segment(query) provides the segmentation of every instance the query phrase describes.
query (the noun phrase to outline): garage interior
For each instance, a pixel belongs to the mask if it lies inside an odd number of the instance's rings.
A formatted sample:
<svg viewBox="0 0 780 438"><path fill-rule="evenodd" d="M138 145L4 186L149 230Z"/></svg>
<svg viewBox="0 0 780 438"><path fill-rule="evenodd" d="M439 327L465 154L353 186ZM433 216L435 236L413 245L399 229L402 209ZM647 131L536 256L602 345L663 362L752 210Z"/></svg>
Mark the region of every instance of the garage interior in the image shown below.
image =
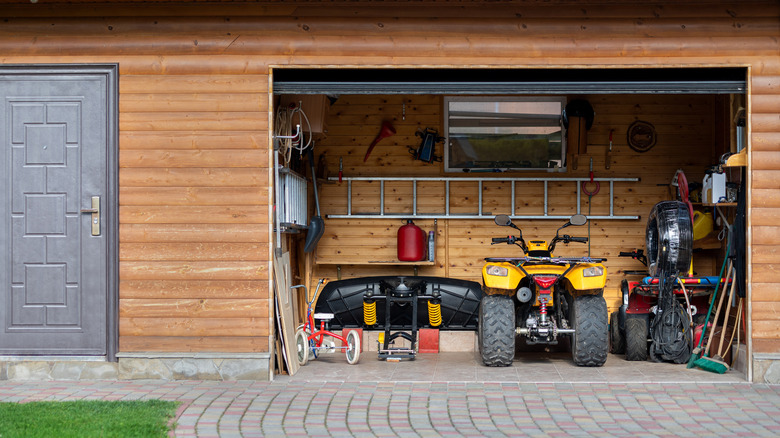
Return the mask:
<svg viewBox="0 0 780 438"><path fill-rule="evenodd" d="M647 218L655 203L677 198L678 169L687 179L695 215L692 269L694 276L718 276L729 243L726 225L734 222L738 187L747 183L744 160L746 153L746 68L504 69L383 69L282 68L273 70L273 136L291 136L297 123L303 124L304 144L312 141L318 200L314 198L308 152L294 142L280 141L279 168L286 184L276 196L280 201L276 249L290 254L291 283L297 285L293 325L298 328L306 316L305 300L313 298L319 283L377 276L428 276L480 282L485 257L518 257L522 251L514 246L491 245L491 238L506 236L507 230L492 223L496 214L510 214L527 239L551 239L571 215L579 213L589 216L589 224L569 230L573 235L589 237L589 245L571 244L557 246L556 255L604 257L608 273L604 296L611 315L623 304L622 283L645 278L647 269L637 260L619 253L645 249ZM592 108L592 121L574 116L565 127L559 110L552 125L549 118L510 122L500 126L553 126L561 140L546 142L547 155L523 150L518 157L498 158L460 149L449 137L463 126L475 128L480 122L458 120L459 104L491 105L495 108L538 108L540 104L558 105L561 111L573 102L584 102ZM398 261L397 234L409 219L434 239L434 254L420 261ZM743 315L740 330L733 330L740 312L737 297L722 310L727 316L727 335L740 334L739 355L723 357L740 373L748 373ZM438 351L476 351L475 331L441 329L435 343ZM377 327L363 331L363 361L375 361ZM314 217L321 217L322 234L311 249L307 237ZM305 179L307 189L296 196L289 174ZM703 190L704 179L726 179L722 189ZM520 347L516 357L538 354L550 347ZM277 373L288 372L281 358L277 362ZM304 111L306 118L288 110L292 105ZM592 182L571 182L566 178L590 178ZM284 324L277 318L277 338L284 337L278 327Z"/></svg>

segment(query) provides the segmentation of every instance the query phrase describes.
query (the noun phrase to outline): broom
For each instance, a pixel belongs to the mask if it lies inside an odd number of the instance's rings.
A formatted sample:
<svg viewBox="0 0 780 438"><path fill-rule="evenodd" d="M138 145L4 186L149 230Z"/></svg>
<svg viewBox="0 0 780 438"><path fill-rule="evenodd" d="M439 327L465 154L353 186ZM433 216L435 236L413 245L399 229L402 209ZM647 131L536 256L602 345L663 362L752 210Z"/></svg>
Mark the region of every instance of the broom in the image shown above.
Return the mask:
<svg viewBox="0 0 780 438"><path fill-rule="evenodd" d="M727 247L726 255L719 273L719 275L715 290L709 307L702 332L699 341L698 346L694 348L688 362L687 367L689 369L695 367L694 362L699 359L702 349L703 340L712 310L720 284L728 259L730 252L731 244L731 240L730 238ZM723 293L725 293L725 288L728 282L728 279L724 284ZM731 269L729 268L729 274Z"/></svg>
<svg viewBox="0 0 780 438"><path fill-rule="evenodd" d="M724 297L725 297L725 289L726 285L725 284L721 295L717 311L713 320L713 324L704 353L700 358L694 361L694 366L695 366L704 370L721 374L725 373L730 366L721 360L711 357L707 357L717 323ZM732 282L730 295L732 295L736 285L735 278ZM727 277L727 282L733 271L730 263L730 271Z"/></svg>

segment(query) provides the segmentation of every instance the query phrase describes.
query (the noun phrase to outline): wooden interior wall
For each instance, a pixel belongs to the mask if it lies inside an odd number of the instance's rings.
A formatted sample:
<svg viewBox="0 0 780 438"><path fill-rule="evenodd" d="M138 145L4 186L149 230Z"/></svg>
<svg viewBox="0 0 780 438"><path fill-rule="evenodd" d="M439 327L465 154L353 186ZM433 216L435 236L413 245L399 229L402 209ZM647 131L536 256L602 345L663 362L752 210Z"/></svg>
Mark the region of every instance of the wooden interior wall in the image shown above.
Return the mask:
<svg viewBox="0 0 780 438"><path fill-rule="evenodd" d="M750 67L749 96L751 207L751 288L754 352L780 353L778 258L780 243L780 200L777 189L780 178L780 5L772 0L731 2L687 0L656 2L539 2L382 2L382 6L347 2L336 7L330 2L272 2L184 5L159 3L66 5L31 4L25 0L3 8L0 24L0 62L5 64L120 63L121 304L120 351L266 351L269 268L267 75L271 66L438 66L442 67L531 66L741 66ZM483 241L501 230L479 223L439 224L439 253L456 258L457 248L487 249ZM626 267L611 254L614 249L642 245L640 228L593 223L599 247L606 250L612 272ZM598 108L600 124L590 135L593 151L604 150L606 129L623 127L630 117L643 112L624 102L627 113ZM359 155L378 130L379 120L369 119L361 138L330 145ZM461 256L460 266L441 261L422 272L471 277L481 263L469 265ZM403 127L398 136L378 146L373 158L383 157L391 144L402 157L416 126ZM391 238L400 222L379 226L360 223L371 242ZM623 159L624 170L654 168L666 158L659 143L651 161ZM407 112L407 121L424 125L440 123L431 111L417 114ZM646 179L647 192L635 197L649 205L664 194ZM426 166L406 161L402 169L375 165L371 168L389 172L419 171ZM549 236L553 228L543 224L525 228L528 235ZM344 275L362 275L368 267L349 267ZM677 141L699 135L675 130ZM656 183L666 183L671 174L653 174ZM599 151L594 157L598 174L604 174ZM329 266L318 275L333 276L335 267ZM688 111L679 117L687 122L694 115ZM589 95L596 107L608 105ZM600 116L614 111L614 120ZM616 278L612 276L609 287L614 291ZM347 173L360 170L350 163Z"/></svg>
<svg viewBox="0 0 780 438"><path fill-rule="evenodd" d="M501 177L587 177L591 157L596 177L639 177L642 181L634 183L615 183L614 210L616 215L639 215L641 220L592 220L591 225L591 255L608 257L609 278L605 295L612 310L620 305L619 284L625 276L624 270L642 270L642 264L629 258L618 258L618 252L643 248L647 216L655 203L669 198L669 184L678 169L683 169L690 181L701 181L706 169L716 163L723 150L728 127L718 123L717 112L724 105L722 97L711 95L595 95L575 97L588 99L597 114L588 136L588 153L579 157L578 169L560 173L509 172L472 174L468 176ZM327 135L315 148L316 156L324 155L328 172L332 177L342 159L345 176L460 177L465 173L444 173L442 162L429 164L414 160L407 148L419 146L420 138L415 136L417 129L434 128L443 134L442 96L367 96L350 95L340 97L330 109ZM405 222L402 217L388 219L326 219L324 235L317 248L315 278L337 279L339 264L343 278L375 275L412 274L411 266L370 265L365 262L397 260L396 232ZM488 220L451 220L437 220L436 228L437 246L435 266L420 266L419 274L465 279L480 282L483 257L520 255L519 248L504 245L491 247L489 239L511 233ZM511 188L508 183L493 182L482 185L483 213L488 214L510 213ZM653 123L658 133L658 144L646 153L635 152L626 143L626 130L635 119ZM543 214L543 187L541 183L516 183L516 214ZM320 185L322 215L345 214L347 209L347 183L331 181ZM411 213L413 184L408 182L388 182L385 186L385 213ZM474 182L452 182L450 209L454 213L476 213L478 209L478 185ZM549 214L574 214L576 210L576 184L569 182L549 185ZM379 183L352 182L352 211L379 213ZM427 182L417 185L418 212L444 211L444 182ZM516 220L526 239L550 239L565 221L553 220ZM717 250L710 249L696 253L695 268L700 275L716 275ZM391 121L397 134L381 141L372 152L367 162L363 161L368 145L378 132L383 121ZM592 214L609 215L609 185L604 183L592 200ZM587 245L572 244L557 249L558 255L587 255ZM605 158L611 129L613 133L612 165L605 170ZM567 229L571 235L588 236L588 226ZM434 229L434 220L414 221L427 232ZM588 196L581 193L582 213L588 213ZM437 145L437 155L442 156L443 142Z"/></svg>

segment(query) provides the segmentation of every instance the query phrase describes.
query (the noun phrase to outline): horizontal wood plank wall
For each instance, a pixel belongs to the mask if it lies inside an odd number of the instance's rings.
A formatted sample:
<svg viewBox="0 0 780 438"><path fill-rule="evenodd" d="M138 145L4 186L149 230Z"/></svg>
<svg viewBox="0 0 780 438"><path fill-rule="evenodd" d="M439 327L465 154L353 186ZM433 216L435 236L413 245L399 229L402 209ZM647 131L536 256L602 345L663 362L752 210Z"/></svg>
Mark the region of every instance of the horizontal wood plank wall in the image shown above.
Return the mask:
<svg viewBox="0 0 780 438"><path fill-rule="evenodd" d="M610 274L605 295L612 310L620 305L620 281L626 277L623 271L644 269L640 263L629 258L618 258L618 252L643 248L647 216L655 203L668 198L668 185L677 169L683 169L690 181L701 181L707 167L715 163L724 147L723 140L716 140L715 113L724 102L716 96L636 95L584 95L597 112L593 127L588 134L588 154L580 156L578 169L562 173L530 173L474 174L468 176L501 177L587 177L591 157L596 177L640 177L640 183L615 183L614 214L642 216L640 220L591 221L591 255L608 257L606 265ZM421 144L415 131L427 128L443 129L442 96L367 96L347 95L339 98L329 111L327 137L316 146L316 154L325 156L328 172L332 177L342 160L345 176L373 176L458 177L466 174L443 172L443 162L429 164L414 160L407 149ZM411 274L413 267L365 266L365 262L397 260L396 232L405 222L402 218L388 219L326 219L324 235L317 248L315 277L337 278L337 264L344 278L367 275ZM482 258L490 256L516 256L522 254L518 248L505 245L490 246L491 239L512 232L496 225L490 220L439 220L436 226L436 265L419 267L420 275L444 276L481 282ZM658 132L658 144L647 153L634 152L626 143L626 128L637 119L651 122ZM510 213L511 186L507 183L489 182L482 186L482 209L485 214ZM479 190L476 182L452 182L450 188L450 210L455 213L477 213ZM516 183L516 214L543 214L543 187L541 183ZM549 214L571 215L576 212L576 183L549 184ZM408 182L387 182L385 186L385 213L410 213L412 208L412 184ZM379 213L380 188L378 183L352 182L352 212ZM347 183L328 182L320 185L322 215L345 214L347 209ZM444 211L445 183L420 182L417 189L418 212ZM526 239L551 239L564 221L551 220L516 220ZM592 200L592 215L609 215L609 185L604 183ZM363 161L368 145L378 132L383 121L390 121L396 130L395 135L381 141L372 152L367 162ZM713 275L717 251L705 251L696 254L696 270L703 275ZM558 246L557 255L587 256L587 245ZM611 129L613 133L612 163L609 170L604 167ZM434 230L434 220L416 220L416 224L427 232ZM568 229L569 234L586 237L589 230L587 226ZM588 196L583 193L580 200L583 214L588 212ZM442 156L443 146L442 142L436 146L436 155Z"/></svg>
<svg viewBox="0 0 780 438"><path fill-rule="evenodd" d="M269 319L268 204L267 100L268 80L265 74L156 74L150 71L146 74L123 74L120 78L120 351L202 351L259 352L268 351Z"/></svg>
<svg viewBox="0 0 780 438"><path fill-rule="evenodd" d="M752 151L751 172L752 180L750 220L752 224L751 256L752 262L751 302L752 306L753 350L757 352L780 353L780 268L780 185L780 66L775 63L770 67L755 73L751 82L752 90L752 124ZM780 59L780 48L776 58Z"/></svg>
<svg viewBox="0 0 780 438"><path fill-rule="evenodd" d="M255 306L268 309L268 152L267 76L270 66L364 66L488 67L492 65L524 67L645 65L649 67L730 65L750 67L751 179L753 337L755 352L780 352L780 324L776 311L780 281L776 271L780 233L780 205L774 193L780 180L780 41L780 5L775 1L593 2L539 2L386 2L365 6L349 1L338 7L318 2L225 3L193 6L170 4L55 5L22 3L5 6L0 29L0 62L7 64L120 63L120 137L121 351L267 351L267 322L258 324ZM668 113L659 107L642 112L642 105L681 107L677 101L658 103L648 96L620 100L625 112L596 96L588 96L596 107L598 124L589 135L597 173L603 175L603 155L608 129L616 129L614 171L641 173L661 168L620 199L634 202L618 207L645 210L665 193L652 185L666 183L675 165L698 170L715 157L693 157L690 162L666 162L666 153L679 154L664 141L671 134L673 144L696 143L712 133L683 132L679 125L659 122ZM485 240L501 230L481 222L438 223L438 253L447 256L422 272L473 278L480 264L463 255L463 248L485 250ZM381 142L373 154L372 169L407 175L430 171L425 165L404 161L405 146L416 145L414 129L439 124L435 102L415 97L407 103L407 125L398 121L399 135ZM382 117L398 118L400 107L388 97L388 103L363 101L381 117L352 113L352 123L366 123L358 132L347 126L334 125L326 146L351 159L347 173L355 173L365 147L376 134ZM613 257L618 250L642 245L639 226L602 221L592 224L596 248L610 256L610 289L614 295L617 270L629 268L629 261ZM664 140L644 159L633 160L619 134L633 116L648 120L651 114ZM391 242L376 255L390 255L397 222L377 226L360 221L354 225ZM679 116L683 125L707 125L694 109ZM549 237L551 224L527 225L526 235ZM366 275L371 269L352 265L343 271L346 276ZM159 316L159 305L172 311L157 327L146 323ZM323 187L335 207L339 198L335 187ZM376 162L385 156L405 165L400 167ZM336 169L336 153L329 153L329 166ZM335 233L324 237L322 247L326 250ZM333 268L323 266L321 275L333 276ZM407 268L387 268L407 274ZM701 177L692 169L692 181Z"/></svg>

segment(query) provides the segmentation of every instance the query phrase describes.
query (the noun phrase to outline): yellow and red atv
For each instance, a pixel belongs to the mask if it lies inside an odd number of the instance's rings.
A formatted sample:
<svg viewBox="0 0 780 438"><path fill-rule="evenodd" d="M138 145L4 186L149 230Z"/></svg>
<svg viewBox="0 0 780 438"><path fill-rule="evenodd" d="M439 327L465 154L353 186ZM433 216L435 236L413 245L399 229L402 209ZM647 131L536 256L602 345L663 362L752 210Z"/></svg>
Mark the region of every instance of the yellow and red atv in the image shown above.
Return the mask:
<svg viewBox="0 0 780 438"><path fill-rule="evenodd" d="M520 235L492 239L492 244L505 243L519 245L526 256L513 258L487 258L482 271L483 281L483 296L480 303L478 333L479 349L484 364L488 366L510 366L514 358L516 334L525 337L526 344L556 344L562 336L569 336L574 363L579 366L601 366L606 362L608 351L608 313L603 294L607 273L602 258L581 257L577 258L555 257L553 251L557 243L588 243L588 238L560 234L561 230L572 225L581 226L588 222L584 215L576 214L559 229L551 241L532 240L526 243L520 230L507 215L497 215L495 221L496 225L513 227Z"/></svg>

